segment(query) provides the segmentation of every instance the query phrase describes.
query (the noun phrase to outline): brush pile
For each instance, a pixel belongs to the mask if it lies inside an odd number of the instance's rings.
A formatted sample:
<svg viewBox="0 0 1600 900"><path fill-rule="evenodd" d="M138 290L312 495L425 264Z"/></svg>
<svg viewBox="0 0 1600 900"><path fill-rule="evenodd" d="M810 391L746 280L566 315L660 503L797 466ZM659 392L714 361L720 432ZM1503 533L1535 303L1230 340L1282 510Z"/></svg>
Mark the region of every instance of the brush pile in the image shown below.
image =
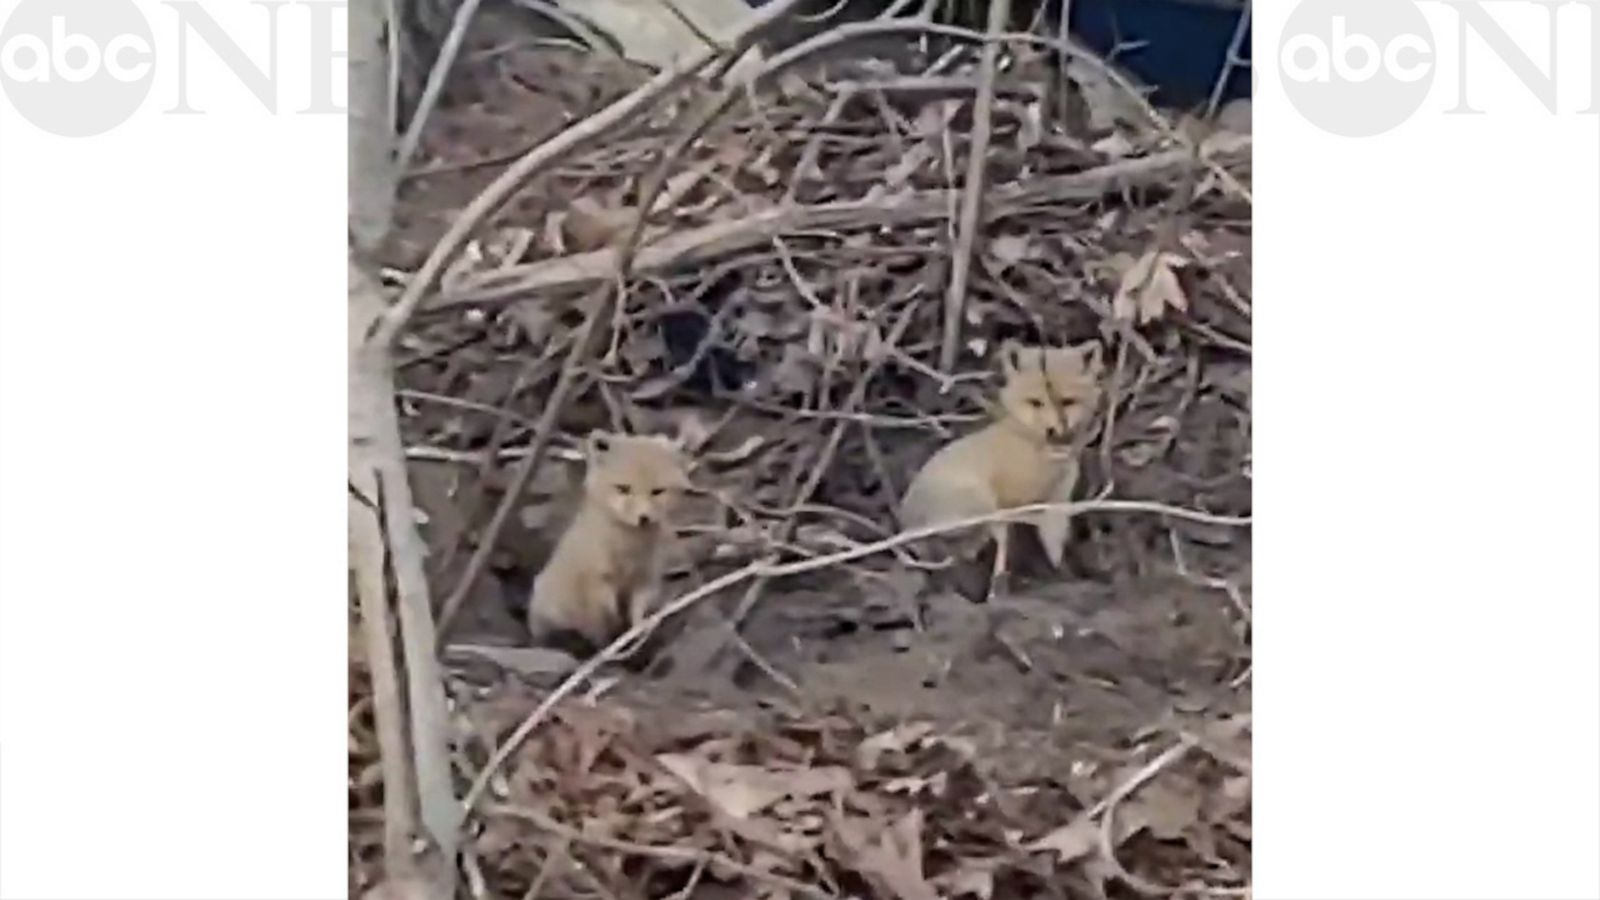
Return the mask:
<svg viewBox="0 0 1600 900"><path fill-rule="evenodd" d="M417 493L435 605L459 594L463 609L439 609L447 634L491 619L496 597L533 572L561 523L579 437L593 427L685 433L697 450L705 502L688 531L678 575L699 581L753 559L819 556L894 533L893 505L914 468L940 444L984 418L997 345L1010 338L1061 345L1097 338L1107 347L1109 401L1086 448L1081 492L1235 517L1250 515L1250 138L1197 119L1157 114L1119 78L1064 78L1051 49L1011 42L987 72L978 45L948 37L887 58L795 65L753 91L691 80L537 175L475 229L400 337L396 361L403 440ZM467 886L475 896L760 897L1074 897L1243 895L1248 892L1248 717L1179 718L1084 754L1050 777L1005 785L944 725L875 722L838 713L742 716L651 712L603 702L562 705L492 779L467 847ZM469 40L403 187L384 277L403 288L465 205L522 153L644 84L651 74L617 60L476 36ZM1086 547L1114 578L1180 562L1187 574L1248 568L1248 531L1157 515L1096 518ZM379 782L367 700L352 688L352 889L372 884ZM505 683L486 701L459 706L458 767L469 780L537 699L525 685ZM575 386L551 411L552 389L589 328L599 337L570 363ZM551 447L524 485L513 474L534 442ZM886 555L853 563L881 570L894 564Z"/></svg>

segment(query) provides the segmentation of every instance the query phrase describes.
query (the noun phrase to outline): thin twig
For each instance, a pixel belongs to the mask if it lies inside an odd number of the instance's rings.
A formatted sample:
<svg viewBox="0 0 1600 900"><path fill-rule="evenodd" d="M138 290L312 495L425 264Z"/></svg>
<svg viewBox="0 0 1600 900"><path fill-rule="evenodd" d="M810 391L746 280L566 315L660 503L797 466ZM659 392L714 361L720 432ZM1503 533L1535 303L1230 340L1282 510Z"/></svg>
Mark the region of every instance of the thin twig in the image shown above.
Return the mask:
<svg viewBox="0 0 1600 900"><path fill-rule="evenodd" d="M1168 535L1174 558L1175 566L1182 577L1198 585L1223 592L1238 611L1248 627L1252 622L1253 618L1250 606L1243 598L1242 593L1237 585L1227 579L1197 574L1190 570L1183 555L1181 543L1176 530L1168 529Z"/></svg>
<svg viewBox="0 0 1600 900"><path fill-rule="evenodd" d="M795 508L806 504L817 489L830 466L850 422L843 419L835 424L811 468L807 480L795 490L790 507ZM733 640L745 656L763 668L762 662L753 658L753 652L738 634L740 626L760 599L770 579L757 577L750 584L728 621L724 641ZM855 382L844 404L846 412L859 407L875 374L889 354L882 353L871 361L867 368ZM916 311L915 306L908 304L884 341L885 348L896 346L903 337ZM791 516L778 525L776 532L769 538L769 545L780 546L788 543L797 525L797 519ZM715 660L722 650L725 642L713 642L707 649L706 661Z"/></svg>
<svg viewBox="0 0 1600 900"><path fill-rule="evenodd" d="M410 389L400 389L396 395L401 398L439 404L487 414L523 426L530 426L535 423L525 417L508 409L461 398Z"/></svg>
<svg viewBox="0 0 1600 900"><path fill-rule="evenodd" d="M538 900L549 877L570 859L570 851L571 839L567 837L561 837L555 849L547 852L545 859L533 881L523 896L522 900Z"/></svg>
<svg viewBox="0 0 1600 900"><path fill-rule="evenodd" d="M584 44L587 52L598 53L611 58L619 58L615 46L615 39L595 29L585 20L568 12L549 0L511 0L514 4L546 18L571 32Z"/></svg>
<svg viewBox="0 0 1600 900"><path fill-rule="evenodd" d="M790 505L794 506L807 503L820 485L830 466L850 422L843 420L836 423L816 460L806 481L798 488ZM853 385L844 405L846 411L858 408L864 399L866 392L887 354L883 353L874 358ZM737 629L759 599L768 579L757 579L752 584L731 618L732 628ZM903 337L914 316L916 306L907 306L884 340L885 347L895 347ZM780 525L774 540L787 543L796 526L796 518L788 518Z"/></svg>
<svg viewBox="0 0 1600 900"><path fill-rule="evenodd" d="M1252 13L1252 3L1248 0L1241 12L1227 52L1225 61L1208 102L1206 115L1209 120L1216 115L1229 78L1235 66L1248 62L1241 56L1240 51L1244 44L1245 35L1249 32Z"/></svg>
<svg viewBox="0 0 1600 900"><path fill-rule="evenodd" d="M1153 502L1122 500L1092 500L1069 503L1048 503L1034 504L900 532L894 536L827 555L785 563L760 561L718 577L682 595L641 619L571 674L547 696L498 747L467 792L463 805L469 812L481 798L493 774L563 699L603 666L625 652L670 617L711 596L750 579L788 577L829 568L932 537L1002 521L1019 521L1035 514L1049 511L1076 514L1087 512L1151 513L1217 525L1248 526L1250 518L1217 515Z"/></svg>
<svg viewBox="0 0 1600 900"><path fill-rule="evenodd" d="M1191 735L1182 735L1175 744L1152 760L1119 786L1094 809L1103 810L1099 832L1099 845L1101 854L1116 876L1140 893L1152 896L1169 896L1177 892L1178 888L1155 884L1128 871L1116 857L1113 836L1116 808L1118 804L1188 752L1197 743ZM1095 814L1092 809L1087 815Z"/></svg>
<svg viewBox="0 0 1600 900"><path fill-rule="evenodd" d="M424 128L437 102L481 0L462 0L455 12L450 29L429 74L417 108L398 147L395 164L398 171L406 171L419 145Z"/></svg>
<svg viewBox="0 0 1600 900"><path fill-rule="evenodd" d="M800 699L804 696L798 684L780 670L764 657L735 629L729 628L730 639L750 663L754 665L793 697Z"/></svg>
<svg viewBox="0 0 1600 900"><path fill-rule="evenodd" d="M946 371L954 370L959 348L969 275L980 218L985 185L994 101L994 84L1000 50L999 37L1009 22L1011 0L994 0L989 5L987 32L980 60L980 80L970 141L967 170L950 285L946 298L942 340L939 361L940 368Z"/></svg>
<svg viewBox="0 0 1600 900"><path fill-rule="evenodd" d="M579 329L579 336L562 367L561 373L549 396L525 455L518 464L503 495L466 564L465 569L441 607L436 641L442 646L450 626L487 565L499 536L508 521L533 473L542 460L551 438L557 430L556 423L581 379L584 362L598 343L601 330L597 324L606 305L599 296L593 298L591 308ZM596 293L602 294L609 289L603 285Z"/></svg>

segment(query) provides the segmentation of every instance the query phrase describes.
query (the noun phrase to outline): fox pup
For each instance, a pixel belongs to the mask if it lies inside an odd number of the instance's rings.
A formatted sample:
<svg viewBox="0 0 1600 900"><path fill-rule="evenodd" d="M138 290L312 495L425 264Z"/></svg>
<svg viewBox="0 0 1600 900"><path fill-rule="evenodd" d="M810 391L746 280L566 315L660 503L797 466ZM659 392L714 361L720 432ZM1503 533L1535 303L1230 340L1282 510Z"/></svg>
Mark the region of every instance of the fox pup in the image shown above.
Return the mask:
<svg viewBox="0 0 1600 900"><path fill-rule="evenodd" d="M670 533L668 519L681 493L689 486L687 457L679 440L656 436L632 436L595 432L586 441L587 468L580 508L533 585L528 610L528 626L536 642L576 647L574 651L587 655L607 645L647 612L660 583L663 550Z"/></svg>
<svg viewBox="0 0 1600 900"><path fill-rule="evenodd" d="M1024 346L1010 340L1001 347L1000 358L1004 382L999 394L997 415L991 424L944 447L925 464L907 489L900 506L901 527L908 530L1047 501L1071 461L1060 450L1072 433L1092 417L1100 398L1103 369L1100 344L1092 341L1066 348ZM1009 524L989 523L987 538L995 542L995 555L985 600L999 594L1007 567ZM972 538L939 541L970 552ZM979 532L979 543L987 541Z"/></svg>

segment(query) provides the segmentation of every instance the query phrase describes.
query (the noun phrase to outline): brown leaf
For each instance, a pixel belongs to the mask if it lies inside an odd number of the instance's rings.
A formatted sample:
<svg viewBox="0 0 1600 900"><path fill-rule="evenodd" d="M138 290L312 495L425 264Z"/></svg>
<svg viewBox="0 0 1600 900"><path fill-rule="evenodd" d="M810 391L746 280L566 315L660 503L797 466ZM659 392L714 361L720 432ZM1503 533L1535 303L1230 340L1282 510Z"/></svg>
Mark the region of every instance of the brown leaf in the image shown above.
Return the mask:
<svg viewBox="0 0 1600 900"><path fill-rule="evenodd" d="M735 819L745 819L787 797L809 797L846 790L854 783L849 772L841 767L825 767L791 770L778 770L755 766L718 763L683 754L661 754L656 757L657 762L724 813Z"/></svg>
<svg viewBox="0 0 1600 900"><path fill-rule="evenodd" d="M834 821L835 829L853 868L881 890L901 900L939 900L939 895L923 875L921 834L922 816L920 809L914 809L888 827L876 826L868 820L837 816Z"/></svg>
<svg viewBox="0 0 1600 900"><path fill-rule="evenodd" d="M1098 842L1098 829L1092 820L1080 817L1054 830L1027 846L1028 850L1050 850L1055 852L1059 863L1066 864L1081 858L1094 851Z"/></svg>
<svg viewBox="0 0 1600 900"><path fill-rule="evenodd" d="M632 227L635 214L632 209L606 208L591 197L581 196L572 200L562 227L566 245L573 251L579 252L595 250L608 246Z"/></svg>
<svg viewBox="0 0 1600 900"><path fill-rule="evenodd" d="M1187 790L1161 782L1156 782L1146 786L1119 808L1119 834L1130 836L1142 829L1148 829L1151 835L1161 840L1179 840L1200 820L1201 792L1192 786Z"/></svg>
<svg viewBox="0 0 1600 900"><path fill-rule="evenodd" d="M932 723L912 723L905 724L865 739L857 748L857 762L859 767L866 770L876 769L881 756L887 753L896 753L903 752L933 731Z"/></svg>
<svg viewBox="0 0 1600 900"><path fill-rule="evenodd" d="M1114 269L1121 271L1121 279L1113 301L1113 315L1118 319L1126 321L1137 319L1138 324L1146 324L1160 319L1169 307L1184 311L1188 309L1188 300L1174 270L1187 262L1181 255L1152 249L1136 260L1125 254L1115 254L1111 262Z"/></svg>

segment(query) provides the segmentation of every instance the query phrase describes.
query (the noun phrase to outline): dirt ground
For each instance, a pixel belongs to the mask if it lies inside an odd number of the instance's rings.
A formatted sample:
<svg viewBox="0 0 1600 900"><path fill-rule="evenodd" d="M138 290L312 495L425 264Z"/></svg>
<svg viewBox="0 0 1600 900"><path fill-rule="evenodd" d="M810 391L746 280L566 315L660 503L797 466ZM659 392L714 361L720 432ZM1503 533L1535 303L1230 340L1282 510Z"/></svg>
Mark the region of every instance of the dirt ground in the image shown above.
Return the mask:
<svg viewBox="0 0 1600 900"><path fill-rule="evenodd" d="M488 777L491 802L466 849L464 869L475 896L735 897L740 896L1002 897L1244 896L1249 893L1250 531L1157 514L1087 513L1072 567L1053 569L1025 526L1011 592L985 605L933 590L889 555L770 583L731 637L743 586L693 607L665 629L648 667L604 667ZM701 487L764 526L744 528L714 503L692 511L669 597L751 561L774 533L813 554L894 531L887 512L920 458L981 419L985 375L931 385L916 366L887 367L854 414L818 404L807 419L696 383L707 362L696 352L694 377L673 376L672 336L634 331L619 351L632 380L615 377L564 410L551 453L523 490L485 571L445 635L451 697L461 731L457 773L468 782L560 678L543 666L490 661L472 648L522 648L528 639L517 619L531 580L571 511L579 476L576 439L593 426L718 422ZM541 412L575 319L558 294L548 312L525 306L445 309L404 335L397 373L402 429L436 599L457 584ZM1213 212L1192 216L1200 280L1185 274L1190 320L1167 334L1135 337L1116 366L1127 375L1100 453L1106 464L1086 488L1224 514L1249 515L1249 334L1213 286L1249 283L1249 236ZM624 64L528 49L480 34L427 134L417 171L403 184L396 231L383 261L397 281L417 268L456 214L518 154L632 88L640 76ZM604 146L532 185L492 217L466 255L481 264L522 233L522 252L583 251L570 211L635 165ZM373 756L357 735L371 715L352 710L352 887L371 884L372 835L358 824L374 802ZM858 414L875 425L840 442L829 472L803 501L827 513L791 532L761 509L785 508L834 424ZM1153 212L1080 209L1111 251L1131 247L1160 220ZM786 378L789 355L780 366L748 353L726 359ZM825 370L814 396L837 398L850 381ZM1065 310L1062 329L1080 329L1088 306ZM839 274L841 264L821 256L799 268ZM649 126L628 138L643 147L663 140ZM738 291L758 295L769 286L752 275ZM1089 226L1071 226L1066 242L1086 243ZM852 283L829 302L854 303ZM751 328L750 306L732 319Z"/></svg>
<svg viewBox="0 0 1600 900"><path fill-rule="evenodd" d="M1169 576L1144 577L1119 590L1108 583L1053 580L1021 584L1019 593L983 606L950 594L922 598L920 629L899 598L840 587L831 590L797 585L766 599L742 632L754 651L799 690L790 692L745 660L733 675L751 687L736 695L732 683L694 672L674 679L671 673L638 689L644 700L665 709L689 702L731 707L754 700L815 711L844 709L873 721L928 721L974 739L1003 781L1064 775L1082 743L1113 747L1145 728L1249 713L1249 691L1238 616L1224 593ZM697 633L714 639L721 630L703 621Z"/></svg>

